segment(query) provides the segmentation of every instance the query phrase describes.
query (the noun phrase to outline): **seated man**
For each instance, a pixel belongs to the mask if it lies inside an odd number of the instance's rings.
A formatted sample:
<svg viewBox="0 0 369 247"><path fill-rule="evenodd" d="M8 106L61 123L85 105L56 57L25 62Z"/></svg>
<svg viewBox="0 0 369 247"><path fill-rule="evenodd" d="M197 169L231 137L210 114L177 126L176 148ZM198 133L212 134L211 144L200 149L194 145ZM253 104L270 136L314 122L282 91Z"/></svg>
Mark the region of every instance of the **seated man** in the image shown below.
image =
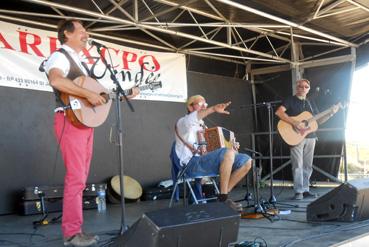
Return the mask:
<svg viewBox="0 0 369 247"><path fill-rule="evenodd" d="M252 160L248 155L238 153L235 149L227 148L220 148L201 156L198 151L198 132L204 130L204 123L203 119L209 115L216 112L222 114L230 114L225 110L232 102L217 104L208 108L204 97L200 95L196 95L190 97L187 101L187 106L188 114L178 120L176 124L176 153L182 164L189 166L187 172L189 176L206 176L212 174L220 174L220 193L217 199L222 202L227 202L230 206L239 211L242 211L242 205L234 203L232 200L228 199L228 194L237 183L247 174L251 167Z"/></svg>

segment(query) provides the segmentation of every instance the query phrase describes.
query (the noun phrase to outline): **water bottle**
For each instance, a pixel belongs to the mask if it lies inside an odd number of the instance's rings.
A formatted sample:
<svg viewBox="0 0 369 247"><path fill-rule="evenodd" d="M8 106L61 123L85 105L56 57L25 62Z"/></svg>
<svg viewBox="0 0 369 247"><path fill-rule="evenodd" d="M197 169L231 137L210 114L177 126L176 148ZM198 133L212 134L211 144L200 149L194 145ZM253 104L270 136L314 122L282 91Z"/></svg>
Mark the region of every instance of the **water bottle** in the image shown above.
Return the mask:
<svg viewBox="0 0 369 247"><path fill-rule="evenodd" d="M97 196L96 200L98 212L101 213L105 212L106 210L106 195L105 186L103 185L99 185L99 187L97 191Z"/></svg>

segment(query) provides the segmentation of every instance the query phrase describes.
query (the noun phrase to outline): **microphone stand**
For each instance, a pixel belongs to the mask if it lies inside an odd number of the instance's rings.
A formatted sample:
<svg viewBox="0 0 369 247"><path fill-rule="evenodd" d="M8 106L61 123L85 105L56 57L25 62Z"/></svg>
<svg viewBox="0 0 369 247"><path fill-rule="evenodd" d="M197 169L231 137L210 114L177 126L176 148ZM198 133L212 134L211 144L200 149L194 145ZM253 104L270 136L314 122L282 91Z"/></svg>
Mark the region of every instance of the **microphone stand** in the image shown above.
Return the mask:
<svg viewBox="0 0 369 247"><path fill-rule="evenodd" d="M274 102L268 102L264 104L267 106L268 114L268 122L269 142L269 153L270 173L270 194L269 203L273 205L274 208L276 208L276 204L293 207L298 207L298 205L296 205L284 203L277 202L277 200L274 194L273 186L274 188L273 179L273 144L272 125L273 114L272 111L272 103Z"/></svg>
<svg viewBox="0 0 369 247"><path fill-rule="evenodd" d="M261 159L259 159L259 165L257 169L255 163L256 162L252 162L252 166L253 172L252 176L253 180L253 184L254 194L253 198L254 202L254 205L249 205L245 208L254 207L254 216L260 214L271 222L274 222L274 216L276 216L272 214L267 211L267 205L265 205L266 201L262 200L260 194L260 177L262 168ZM264 156L259 152L252 150L253 149L244 148L244 150L252 153L252 157L255 158L255 155L259 156L260 158ZM253 217L248 217L248 215L253 215L253 214L249 214L247 212L245 216L240 216L243 218L251 218ZM248 200L246 199L249 193L247 191L247 193L244 200ZM238 200L240 201L235 201L238 202L243 200Z"/></svg>
<svg viewBox="0 0 369 247"><path fill-rule="evenodd" d="M270 102L266 103L266 104L268 112L268 121L269 139L269 150L270 176L270 197L269 201L275 208L275 205L277 201L273 191L273 156L272 158L273 152L273 145L272 126L272 120L271 122L272 114L272 107Z"/></svg>
<svg viewBox="0 0 369 247"><path fill-rule="evenodd" d="M131 111L134 112L134 109L129 100L125 94L118 81L115 75L115 71L113 71L111 66L101 54L101 46L97 46L97 50L99 54L102 61L110 73L110 77L114 83L116 87L115 91L116 95L116 121L118 142L119 152L119 171L120 181L121 203L121 216L120 235L124 235L123 234L127 229L125 221L125 210L124 189L124 174L123 151L123 142L122 121L120 99L121 94L126 101Z"/></svg>
<svg viewBox="0 0 369 247"><path fill-rule="evenodd" d="M272 106L273 104L277 104L282 102L281 100L278 100L274 101L258 103L247 105L239 106L242 108L257 107L261 107L266 106L267 108L268 119L269 147L269 154L270 174L270 197L268 202L275 208L276 208L276 204L278 204L293 207L298 207L298 205L294 205L285 203L281 203L277 202L277 200L274 194L273 173L273 148L272 121L273 117Z"/></svg>
<svg viewBox="0 0 369 247"><path fill-rule="evenodd" d="M260 213L264 214L266 211L260 202L259 185L259 177L257 173L255 176L255 166L254 161L252 166L253 172L253 177L254 197L254 201L255 213ZM277 104L282 102L281 100L277 100L277 101L266 102L251 104L245 105L241 105L240 108L242 109L246 108L256 107L260 108L266 106L271 106L271 104ZM251 196L248 189L248 180L247 183L247 191L245 196L243 200L239 200L235 202L239 202L245 200L247 201L248 205L247 207L249 207L249 199ZM259 152L252 150L253 149L244 148L244 150L251 152L254 158L256 154L260 157L264 156ZM268 107L269 129L269 134L271 134L271 127L269 109ZM269 135L269 146L271 149L271 138ZM259 165L259 169L263 168L262 167L261 161L260 159ZM272 182L270 187L274 186L273 185ZM273 195L273 191L271 191L271 195ZM275 199L274 195L273 198ZM272 167L272 162L271 165ZM256 181L256 186L255 184Z"/></svg>
<svg viewBox="0 0 369 247"><path fill-rule="evenodd" d="M253 180L254 198L253 197L254 203L255 214L256 213L265 213L265 209L264 208L261 204L260 202L259 177L259 172L262 168L261 163L261 159L259 159L259 166L256 170L256 167L255 162L252 162L252 166L253 172L252 176ZM244 148L244 150L252 153L252 156L254 159L255 155L256 155L260 157L264 156L259 152L252 150L253 149ZM249 194L247 191L247 196L246 194L245 198L248 198L248 194Z"/></svg>

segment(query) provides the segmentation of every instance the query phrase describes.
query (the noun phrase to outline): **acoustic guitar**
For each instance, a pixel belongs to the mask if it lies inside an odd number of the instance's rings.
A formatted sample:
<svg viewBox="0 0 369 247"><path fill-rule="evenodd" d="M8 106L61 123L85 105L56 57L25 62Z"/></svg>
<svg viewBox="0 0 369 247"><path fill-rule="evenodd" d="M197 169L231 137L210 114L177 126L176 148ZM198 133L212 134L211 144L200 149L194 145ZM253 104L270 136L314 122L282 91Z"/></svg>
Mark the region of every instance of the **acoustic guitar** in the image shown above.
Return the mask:
<svg viewBox="0 0 369 247"><path fill-rule="evenodd" d="M76 96L67 94L65 93L61 93L61 99L66 106L69 106L66 110L66 115L69 120L74 126L79 128L84 127L96 127L104 123L110 111L112 101L116 96L115 92L110 92L93 78L85 76L81 76L72 81L77 85L81 87L89 90L99 94L106 99L106 103L101 105L95 106L91 105L86 99ZM140 91L149 90L154 90L162 87L161 80L157 82L152 82L148 84L138 87ZM132 89L128 89L123 91L127 95L131 94Z"/></svg>
<svg viewBox="0 0 369 247"><path fill-rule="evenodd" d="M309 112L305 111L296 116L292 117L291 118L297 121L304 123L305 127L299 130L289 123L282 120L279 121L277 127L279 133L282 138L287 144L292 146L297 145L302 142L305 137L309 134L316 131L318 128L318 121L323 118L329 116L330 119L334 114L334 108L338 107L343 109L342 103L337 104L332 106L326 110L314 116Z"/></svg>

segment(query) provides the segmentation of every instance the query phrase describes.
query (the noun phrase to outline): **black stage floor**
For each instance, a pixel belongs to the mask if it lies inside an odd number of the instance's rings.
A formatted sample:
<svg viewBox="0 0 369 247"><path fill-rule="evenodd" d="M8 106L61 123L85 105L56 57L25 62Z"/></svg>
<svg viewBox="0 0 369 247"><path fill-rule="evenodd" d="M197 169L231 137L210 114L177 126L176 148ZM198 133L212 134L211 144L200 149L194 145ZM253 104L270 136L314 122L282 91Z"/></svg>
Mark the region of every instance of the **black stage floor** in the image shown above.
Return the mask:
<svg viewBox="0 0 369 247"><path fill-rule="evenodd" d="M240 219L240 224L237 242L246 241L254 241L267 244L264 246L341 246L341 242L369 233L369 220L353 222L349 223L345 222L332 222L312 223L306 221L306 206L315 199L298 201L298 202L291 200L294 191L289 187L274 187L274 193L278 202L297 204L298 208L277 205L278 209L286 213L291 209L291 214L281 215L281 214L272 221L266 218L256 219ZM33 229L33 221L40 219L40 215L29 216L9 215L0 216L0 246L63 246L60 227L60 222L43 226ZM99 246L105 246L119 231L121 223L121 210L119 205L108 204L108 211L104 214L100 214L95 210L84 210L84 230L89 233L98 234L100 237ZM143 201L131 203L127 203L125 210L126 215L125 220L126 225L130 226L140 218L143 213L168 207L169 200L158 200L156 201ZM238 187L231 193L231 197L235 200L244 198L246 191L245 187ZM311 190L321 196L334 188L332 187L318 187ZM263 198L269 199L270 190L267 186L261 192ZM51 213L48 218L58 217L59 213ZM206 235L206 228L202 233ZM246 200L242 204L247 205ZM176 205L176 207L181 207L181 205Z"/></svg>

